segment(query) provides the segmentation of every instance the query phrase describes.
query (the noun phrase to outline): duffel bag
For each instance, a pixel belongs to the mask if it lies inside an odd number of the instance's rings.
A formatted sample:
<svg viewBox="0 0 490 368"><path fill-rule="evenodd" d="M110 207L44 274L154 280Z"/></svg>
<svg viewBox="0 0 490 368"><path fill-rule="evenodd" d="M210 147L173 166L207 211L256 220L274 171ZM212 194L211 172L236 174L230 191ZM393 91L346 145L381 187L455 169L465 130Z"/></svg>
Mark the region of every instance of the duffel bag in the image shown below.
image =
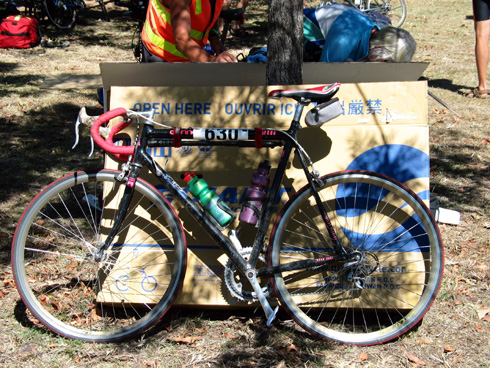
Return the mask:
<svg viewBox="0 0 490 368"><path fill-rule="evenodd" d="M33 47L39 44L41 37L38 23L36 19L19 15L12 15L14 16L9 16L0 21L0 48L28 48Z"/></svg>

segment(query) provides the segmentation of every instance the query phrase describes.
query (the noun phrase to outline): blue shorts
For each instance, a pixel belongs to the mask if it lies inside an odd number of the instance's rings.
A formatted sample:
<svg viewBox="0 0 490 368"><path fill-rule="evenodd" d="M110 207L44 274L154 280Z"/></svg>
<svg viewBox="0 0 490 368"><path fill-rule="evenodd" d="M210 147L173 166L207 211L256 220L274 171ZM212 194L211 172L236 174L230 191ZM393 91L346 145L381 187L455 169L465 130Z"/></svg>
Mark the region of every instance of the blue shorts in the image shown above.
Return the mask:
<svg viewBox="0 0 490 368"><path fill-rule="evenodd" d="M489 20L490 18L490 0L473 0L473 10L474 20L475 22Z"/></svg>

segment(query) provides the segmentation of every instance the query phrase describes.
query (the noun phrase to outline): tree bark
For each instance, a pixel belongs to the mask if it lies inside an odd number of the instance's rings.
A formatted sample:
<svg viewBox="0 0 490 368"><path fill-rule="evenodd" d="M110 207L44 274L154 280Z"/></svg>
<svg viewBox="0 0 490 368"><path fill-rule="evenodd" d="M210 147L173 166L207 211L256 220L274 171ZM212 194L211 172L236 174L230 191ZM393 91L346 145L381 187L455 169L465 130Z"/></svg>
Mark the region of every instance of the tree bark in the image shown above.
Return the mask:
<svg viewBox="0 0 490 368"><path fill-rule="evenodd" d="M269 0L268 31L268 47L267 54L268 60L266 68L266 79L267 85L295 85L302 84L303 76L302 66L303 56L303 0Z"/></svg>

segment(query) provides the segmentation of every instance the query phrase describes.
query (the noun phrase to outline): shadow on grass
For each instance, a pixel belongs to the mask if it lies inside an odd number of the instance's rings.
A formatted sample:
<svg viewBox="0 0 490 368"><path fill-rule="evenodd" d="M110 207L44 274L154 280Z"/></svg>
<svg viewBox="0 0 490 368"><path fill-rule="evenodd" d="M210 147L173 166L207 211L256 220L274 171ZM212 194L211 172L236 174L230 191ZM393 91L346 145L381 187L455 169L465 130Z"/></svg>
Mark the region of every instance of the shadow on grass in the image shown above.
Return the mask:
<svg viewBox="0 0 490 368"><path fill-rule="evenodd" d="M88 130L83 131L78 149L72 150L74 139L74 122L79 110L80 106L70 103L58 103L43 109L30 109L29 100L25 102L18 102L16 108L22 112L13 114L4 114L0 119L0 139L2 143L0 147L0 203L9 202L9 211L0 214L0 264L5 265L9 263L10 247L15 226L28 202L50 182L67 173L75 170L102 167L101 156L89 158L90 144ZM14 76L3 78L8 80L7 88L0 89L0 98L13 93L21 97L23 92L19 93L17 85L28 83L36 84L41 76ZM33 93L31 89L26 97L35 98L44 92L40 89ZM79 92L87 94L86 98L96 98L87 92ZM94 115L103 112L101 107Z"/></svg>
<svg viewBox="0 0 490 368"><path fill-rule="evenodd" d="M8 75L0 78L0 82L2 86L0 88L0 97L5 97L13 95L20 97L28 96L31 97L35 97L43 93L42 89L35 92L33 92L31 88L28 93L22 92L22 88L31 87L36 87L40 85L44 79L44 76L36 74L30 74L28 75Z"/></svg>
<svg viewBox="0 0 490 368"><path fill-rule="evenodd" d="M463 90L469 88L469 86L454 84L452 80L446 79L431 79L421 78L423 81L423 79L427 80L429 89L430 88L435 88L442 89L461 94L463 94Z"/></svg>
<svg viewBox="0 0 490 368"><path fill-rule="evenodd" d="M54 169L58 172L84 167L87 163L91 163L95 159L89 159L84 155L80 155L80 151L71 149L74 141L74 123L79 110L80 106L69 103L60 103L38 111L27 111L20 122L14 122L8 118L0 118L0 137L2 144L0 155L1 169L4 173L0 177L0 201L5 201L12 195L26 192L35 183L39 183L39 179ZM68 141L67 137L73 138Z"/></svg>
<svg viewBox="0 0 490 368"><path fill-rule="evenodd" d="M206 309L197 311L189 308L173 307L162 319L158 324L144 334L150 340L162 340L185 331L203 331L202 339L206 339L207 327L212 326L212 333L221 335L222 339L226 340L220 348L221 353L212 361L219 366L234 368L255 366L275 366L282 361L294 362L301 366L308 362L319 361L318 357L309 353L317 348L327 350L335 348L333 343L317 339L308 333L298 328L289 318L285 312L279 311L277 318L269 328L266 324L266 319L261 308ZM213 339L220 340L220 336L213 336ZM244 329L248 333L243 333Z"/></svg>
<svg viewBox="0 0 490 368"><path fill-rule="evenodd" d="M439 147L436 146L431 148L431 173L443 176L445 180L433 185L432 192L437 196L441 198L443 207L458 209L466 205L488 211L490 205L481 190L485 190L487 184L490 179L490 172L488 169L488 163L478 163L474 157L477 152L486 148L484 144L480 147L477 146L475 141L470 133L453 130L448 130L445 134L454 136L449 140L455 144L446 145ZM463 185L455 186L454 183L460 181L462 177L466 179Z"/></svg>

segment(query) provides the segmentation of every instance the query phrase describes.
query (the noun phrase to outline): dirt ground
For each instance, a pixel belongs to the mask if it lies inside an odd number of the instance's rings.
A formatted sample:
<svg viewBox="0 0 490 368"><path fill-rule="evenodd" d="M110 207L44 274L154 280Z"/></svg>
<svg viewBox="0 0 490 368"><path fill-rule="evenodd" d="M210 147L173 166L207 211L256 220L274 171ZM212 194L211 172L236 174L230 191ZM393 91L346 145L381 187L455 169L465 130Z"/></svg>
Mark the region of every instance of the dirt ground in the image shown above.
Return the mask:
<svg viewBox="0 0 490 368"><path fill-rule="evenodd" d="M64 173L84 167L100 167L101 155L87 159L85 152L70 150L73 143L73 123L80 106L87 106L91 116L102 112L94 89L49 90L40 88L46 77L65 74L98 74L100 62L134 61L131 44L136 24L120 7L108 3L111 22L100 21L101 13L95 1L87 1L88 8L72 33L61 34L48 27L44 28L45 35L69 41L71 46L64 48L34 48L26 50L0 50L0 363L7 367L249 367L363 367L490 367L490 250L490 100L470 99L464 95L477 85L474 57L474 37L471 2L464 0L408 0L408 18L403 27L411 32L418 44L415 60L430 63L422 78L427 81L430 91L450 107L451 111L429 96L428 116L430 128L431 192L440 199L442 207L459 211L462 220L458 226L440 224L446 254L445 277L438 297L419 328L388 344L370 347L351 347L318 340L296 329L290 321L281 318L271 328L267 328L261 311L216 311L175 309L144 336L119 344L95 345L66 340L49 333L35 321L29 319L14 286L11 272L9 249L17 221L26 205L41 188ZM251 0L243 35L229 39L229 46L236 55L252 47L266 44L266 7L264 1ZM81 144L88 147L86 136Z"/></svg>

